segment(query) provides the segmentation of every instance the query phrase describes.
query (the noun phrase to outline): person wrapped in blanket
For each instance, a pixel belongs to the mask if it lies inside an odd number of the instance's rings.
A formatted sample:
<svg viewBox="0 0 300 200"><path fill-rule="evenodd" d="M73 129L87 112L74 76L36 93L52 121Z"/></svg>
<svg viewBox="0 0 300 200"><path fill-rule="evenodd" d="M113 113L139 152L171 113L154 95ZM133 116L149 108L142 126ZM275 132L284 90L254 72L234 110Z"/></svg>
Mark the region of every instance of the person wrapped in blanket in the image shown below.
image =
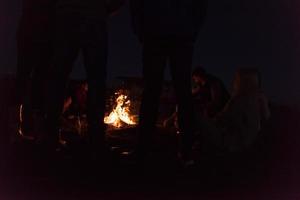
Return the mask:
<svg viewBox="0 0 300 200"><path fill-rule="evenodd" d="M237 70L233 83L233 92L232 96L226 105L224 109L220 112L212 119L206 118L199 119L198 124L201 131L201 136L202 144L206 144L209 150L220 150L224 153L244 152L252 148L255 143L258 139L264 122L270 118L270 111L267 98L262 90L260 76L258 70L253 68L246 68Z"/></svg>

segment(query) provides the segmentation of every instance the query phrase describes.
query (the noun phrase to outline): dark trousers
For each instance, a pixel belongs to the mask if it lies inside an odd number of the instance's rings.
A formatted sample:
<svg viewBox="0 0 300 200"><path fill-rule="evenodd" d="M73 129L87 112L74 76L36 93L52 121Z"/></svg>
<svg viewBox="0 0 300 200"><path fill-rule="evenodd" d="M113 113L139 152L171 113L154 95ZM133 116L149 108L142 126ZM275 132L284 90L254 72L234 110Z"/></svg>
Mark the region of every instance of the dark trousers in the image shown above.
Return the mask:
<svg viewBox="0 0 300 200"><path fill-rule="evenodd" d="M32 25L26 25L33 23L25 19L21 20L21 21L17 35L17 71L16 75L17 83L16 82L17 95L16 99L18 104L27 104L25 107L36 110L40 110L40 111L44 109L44 103L45 98L44 94L45 88L45 84L49 69L50 68L53 56L53 46L52 39L53 35L51 31L52 24L51 20L47 20L42 26L32 27Z"/></svg>
<svg viewBox="0 0 300 200"><path fill-rule="evenodd" d="M53 57L53 17L51 12L51 8L47 8L47 12L39 13L40 15L32 14L32 17L22 16L19 25L17 35L17 61L16 84L15 102L13 104L18 105L23 104L23 121L21 125L23 133L28 133L35 127L33 122L34 116L43 116L45 111L45 91L46 81ZM28 11L24 10L22 11L28 14ZM30 6L24 5L25 9ZM26 4L28 2L22 2Z"/></svg>
<svg viewBox="0 0 300 200"><path fill-rule="evenodd" d="M178 119L179 127L182 133L182 150L187 152L191 149L192 141L192 135L194 119L193 114L191 90L191 74L193 51L193 42L182 38L159 38L155 39L146 39L143 44L143 64L144 90L140 113L140 148L144 149L148 148L149 144L152 140L158 113L159 105L159 101L163 83L165 69L168 62L169 64L178 105Z"/></svg>
<svg viewBox="0 0 300 200"><path fill-rule="evenodd" d="M31 108L38 110L43 110L44 106L44 100L45 82L51 63L52 56L52 52L51 43L20 42L19 40L18 45L17 84L17 98L18 104L30 102Z"/></svg>
<svg viewBox="0 0 300 200"><path fill-rule="evenodd" d="M87 108L89 137L91 142L96 143L104 143L104 125L103 121L105 109L106 72L107 58L107 29L105 21L100 20L96 18L88 18L83 16L68 14L57 14L54 56L54 63L50 75L48 95L48 108L47 116L49 128L49 136L52 141L57 141L58 137L59 121L63 108L63 104L65 96L66 85L74 63L80 51L82 52L84 59L84 64L86 71L88 86Z"/></svg>

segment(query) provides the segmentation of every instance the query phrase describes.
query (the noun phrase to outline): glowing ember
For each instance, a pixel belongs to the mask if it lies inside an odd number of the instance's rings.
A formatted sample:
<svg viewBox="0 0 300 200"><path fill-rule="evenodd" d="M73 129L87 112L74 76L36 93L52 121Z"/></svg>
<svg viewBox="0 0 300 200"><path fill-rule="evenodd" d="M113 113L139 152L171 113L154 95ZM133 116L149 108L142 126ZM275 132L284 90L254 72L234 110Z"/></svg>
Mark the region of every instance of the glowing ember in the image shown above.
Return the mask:
<svg viewBox="0 0 300 200"><path fill-rule="evenodd" d="M111 125L118 128L122 127L123 124L132 125L136 125L136 122L133 117L130 113L130 101L126 95L121 94L117 97L116 101L116 105L112 112L107 116L104 118L104 123ZM117 95L119 94L117 93L116 93Z"/></svg>

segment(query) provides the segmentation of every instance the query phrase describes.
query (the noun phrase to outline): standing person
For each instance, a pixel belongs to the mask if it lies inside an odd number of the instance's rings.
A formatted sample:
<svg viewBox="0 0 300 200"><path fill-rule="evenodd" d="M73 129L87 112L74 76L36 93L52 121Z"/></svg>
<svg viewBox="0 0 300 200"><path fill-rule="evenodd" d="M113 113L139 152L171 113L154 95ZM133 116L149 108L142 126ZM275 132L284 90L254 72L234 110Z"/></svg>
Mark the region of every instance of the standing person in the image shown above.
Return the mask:
<svg viewBox="0 0 300 200"><path fill-rule="evenodd" d="M51 64L53 53L53 28L55 0L23 0L22 9L22 15L19 24L17 35L17 54L18 52L17 63L16 83L17 89L16 102L18 106L23 105L23 122L20 129L23 133L25 135L33 129L30 118L34 115L42 116L44 112L44 93L46 76Z"/></svg>
<svg viewBox="0 0 300 200"><path fill-rule="evenodd" d="M107 54L108 47L107 42L107 23L109 14L113 13L119 9L123 3L123 0L58 0L56 5L55 38L54 59L53 68L50 74L51 78L49 82L48 100L48 107L46 123L48 127L48 131L45 140L51 148L57 146L59 139L59 134L60 118L63 108L66 85L75 60L81 49L84 59L84 63L86 71L88 87L87 102L88 132L89 140L94 151L102 151L104 146L104 135L105 129L103 121L104 117L106 82L106 76Z"/></svg>
<svg viewBox="0 0 300 200"><path fill-rule="evenodd" d="M139 157L143 159L150 147L158 112L159 98L161 92L163 81L165 66L169 63L178 105L178 121L181 132L181 141L180 156L185 162L190 158L192 143L193 121L194 121L193 114L191 88L191 73L194 45L205 14L206 4L204 0L130 0L133 29L142 44L143 52L143 64L144 90L140 112L140 134L138 151Z"/></svg>

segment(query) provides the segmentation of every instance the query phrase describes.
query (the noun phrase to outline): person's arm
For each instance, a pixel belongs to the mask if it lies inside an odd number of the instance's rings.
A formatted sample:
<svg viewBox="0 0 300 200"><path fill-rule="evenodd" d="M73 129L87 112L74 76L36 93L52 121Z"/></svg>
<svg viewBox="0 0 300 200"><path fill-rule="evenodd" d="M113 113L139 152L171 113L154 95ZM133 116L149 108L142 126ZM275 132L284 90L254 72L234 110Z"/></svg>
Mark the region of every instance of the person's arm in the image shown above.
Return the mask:
<svg viewBox="0 0 300 200"><path fill-rule="evenodd" d="M72 99L73 98L69 97L64 101L63 112L64 114L70 107L72 103Z"/></svg>
<svg viewBox="0 0 300 200"><path fill-rule="evenodd" d="M109 15L113 15L117 13L121 7L125 4L126 0L107 0L107 4L108 10Z"/></svg>
<svg viewBox="0 0 300 200"><path fill-rule="evenodd" d="M173 123L173 126L176 120L177 114L176 110L170 117L165 120L164 119L163 126L164 127L166 128L172 126Z"/></svg>

